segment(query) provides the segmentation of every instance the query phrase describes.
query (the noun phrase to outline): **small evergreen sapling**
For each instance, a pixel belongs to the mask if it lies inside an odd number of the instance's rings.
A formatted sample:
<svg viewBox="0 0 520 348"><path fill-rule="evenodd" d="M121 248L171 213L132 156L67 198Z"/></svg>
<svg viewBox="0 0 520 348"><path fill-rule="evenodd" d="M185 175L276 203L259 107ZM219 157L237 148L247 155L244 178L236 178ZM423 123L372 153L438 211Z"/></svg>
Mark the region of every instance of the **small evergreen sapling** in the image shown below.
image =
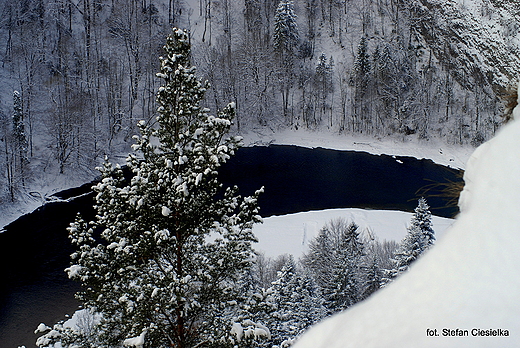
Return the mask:
<svg viewBox="0 0 520 348"><path fill-rule="evenodd" d="M126 339L145 336L145 347L166 347L223 346L231 344L231 323L226 315L239 299L235 284L252 262L253 252L251 244L256 241L251 229L253 224L260 221L257 205L258 190L253 197L240 198L235 187L223 190L217 179L217 170L237 149L241 140L237 137L227 137L235 112L233 104L228 105L216 116L208 115L209 110L198 106L209 84L198 81L190 61L190 47L188 33L175 28L164 46L165 54L161 59L161 71L156 75L164 81L157 94L158 114L155 125L148 125L143 121L139 122L140 136L135 137L134 153L128 156L127 165L131 173L130 183L125 182L122 169L106 161L101 171L102 181L95 187L97 216L94 221L87 223L78 218L69 229L72 241L80 248L72 257L72 265L67 270L71 278L81 281L84 290L76 294L86 307L93 309L102 315L99 331L99 346L119 345ZM100 242L94 238L95 231L100 233Z"/></svg>

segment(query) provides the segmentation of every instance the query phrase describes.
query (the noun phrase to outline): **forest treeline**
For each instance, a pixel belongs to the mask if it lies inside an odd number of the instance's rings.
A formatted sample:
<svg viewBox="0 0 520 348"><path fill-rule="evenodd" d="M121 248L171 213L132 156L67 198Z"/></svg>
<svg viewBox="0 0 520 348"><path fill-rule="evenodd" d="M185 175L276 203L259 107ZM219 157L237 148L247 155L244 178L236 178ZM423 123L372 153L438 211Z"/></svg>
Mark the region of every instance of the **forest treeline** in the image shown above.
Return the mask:
<svg viewBox="0 0 520 348"><path fill-rule="evenodd" d="M104 156L127 151L139 120L153 122L156 106L154 92L159 84L154 74L158 69L163 36L174 26L189 29L193 46L192 61L213 87L206 95L207 106L220 111L231 99L237 106L236 132L286 128L326 129L344 133L363 133L377 137L392 136L402 139L439 137L450 143L478 145L493 135L500 125L503 106L500 97L514 77L518 54L516 39L518 24L513 1L482 1L476 10L450 0L326 0L240 0L191 0L33 0L9 1L0 2L0 68L1 92L0 119L2 200L13 200L35 172L77 173L90 171Z"/></svg>

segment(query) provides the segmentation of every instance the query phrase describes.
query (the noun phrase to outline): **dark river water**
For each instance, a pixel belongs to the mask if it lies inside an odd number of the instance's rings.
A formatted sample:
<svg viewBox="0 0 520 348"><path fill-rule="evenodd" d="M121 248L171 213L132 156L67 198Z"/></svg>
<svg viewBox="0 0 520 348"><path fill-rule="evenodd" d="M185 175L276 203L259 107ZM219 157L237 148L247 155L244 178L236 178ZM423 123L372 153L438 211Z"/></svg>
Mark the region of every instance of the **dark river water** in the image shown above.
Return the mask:
<svg viewBox="0 0 520 348"><path fill-rule="evenodd" d="M302 148L293 146L270 146L264 147L242 148L220 171L221 181L227 186L237 184L245 195L250 194L262 186L266 188L259 201L262 217L296 212L331 208L354 207L411 211L415 208L420 190L435 183L457 182L461 180L459 172L429 161L407 157L377 156L362 152ZM0 234L0 348L17 347L24 344L27 348L35 346L36 335L32 333L41 321L50 326L79 307L72 294L80 288L77 284L69 280L63 270L68 266L69 256L73 251L67 237L66 228L79 211L87 220L93 216L92 193L67 203L50 203L6 226L6 232ZM435 215L451 217L457 213L456 208L448 207L446 198L427 197L428 202ZM90 191L91 183L56 194L61 198L75 197Z"/></svg>

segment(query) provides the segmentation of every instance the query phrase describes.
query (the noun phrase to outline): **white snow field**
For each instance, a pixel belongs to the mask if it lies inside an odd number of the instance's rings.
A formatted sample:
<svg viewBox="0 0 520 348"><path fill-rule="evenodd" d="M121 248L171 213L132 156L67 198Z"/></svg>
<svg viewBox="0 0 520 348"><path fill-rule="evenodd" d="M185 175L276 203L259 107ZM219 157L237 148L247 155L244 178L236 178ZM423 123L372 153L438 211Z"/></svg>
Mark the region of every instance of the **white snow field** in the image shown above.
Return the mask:
<svg viewBox="0 0 520 348"><path fill-rule="evenodd" d="M349 222L355 222L363 233L380 240L394 240L398 242L406 235L412 214L407 212L386 210L373 210L353 208L344 208L340 209L331 209L296 213L287 215L264 218L263 224L257 224L252 229L259 241L253 247L258 251L269 257L276 257L283 254L291 254L296 258L301 257L308 249L308 244L318 233L322 227L330 221L341 218ZM432 215L433 228L437 239L442 236L444 232L455 220Z"/></svg>
<svg viewBox="0 0 520 348"><path fill-rule="evenodd" d="M466 184L459 201L461 212L453 225L435 247L413 264L409 271L367 300L313 327L300 339L294 348L406 347L520 347L520 112L519 106L514 111L515 120L504 126L494 138L476 149L468 161L465 177Z"/></svg>

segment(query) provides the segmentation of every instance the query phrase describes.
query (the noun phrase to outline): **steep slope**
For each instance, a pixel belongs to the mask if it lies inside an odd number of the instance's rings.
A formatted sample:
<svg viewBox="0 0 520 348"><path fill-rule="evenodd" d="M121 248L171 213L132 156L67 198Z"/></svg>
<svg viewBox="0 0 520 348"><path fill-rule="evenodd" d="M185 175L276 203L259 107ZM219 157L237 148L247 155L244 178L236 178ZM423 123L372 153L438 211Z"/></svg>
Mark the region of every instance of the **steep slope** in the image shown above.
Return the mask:
<svg viewBox="0 0 520 348"><path fill-rule="evenodd" d="M476 86L487 87L485 91L491 95L503 95L511 86L511 79L517 76L520 66L519 60L520 52L518 45L518 33L520 6L518 2L479 0L456 1L452 0L416 0L408 8L414 23L414 28L425 40L443 66L450 70L455 79L467 90L473 90Z"/></svg>
<svg viewBox="0 0 520 348"><path fill-rule="evenodd" d="M158 87L155 75L164 34L173 26L190 29L194 48L193 59L200 72L214 87L207 94L208 107L221 110L230 100L237 104L236 132L290 129L326 130L338 133L361 134L379 138L391 137L406 141L438 138L445 143L478 145L493 135L500 124L501 104L498 99L518 72L520 14L519 3L514 0L426 0L332 1L300 0L294 2L299 41L291 44L291 54L277 55L273 40L278 0L145 0L54 1L50 0L12 1L0 0L0 146L3 150L0 165L0 202L11 202L26 191L38 191L38 181L45 183L55 177L74 177L95 167L104 157L128 151L138 120L152 121L155 113L154 90ZM13 90L21 92L29 156L28 169L16 162L16 144L12 134Z"/></svg>
<svg viewBox="0 0 520 348"><path fill-rule="evenodd" d="M520 342L517 334L520 329L520 305L518 301L520 285L519 267L520 223L520 152L520 108L515 108L514 113L515 120L503 128L496 137L479 147L470 158L465 176L466 185L460 199L461 214L442 240L411 268L409 272L365 302L318 325L301 338L295 348L338 347L404 347L408 346L427 347L516 347ZM445 335L451 333L467 336L452 336Z"/></svg>

